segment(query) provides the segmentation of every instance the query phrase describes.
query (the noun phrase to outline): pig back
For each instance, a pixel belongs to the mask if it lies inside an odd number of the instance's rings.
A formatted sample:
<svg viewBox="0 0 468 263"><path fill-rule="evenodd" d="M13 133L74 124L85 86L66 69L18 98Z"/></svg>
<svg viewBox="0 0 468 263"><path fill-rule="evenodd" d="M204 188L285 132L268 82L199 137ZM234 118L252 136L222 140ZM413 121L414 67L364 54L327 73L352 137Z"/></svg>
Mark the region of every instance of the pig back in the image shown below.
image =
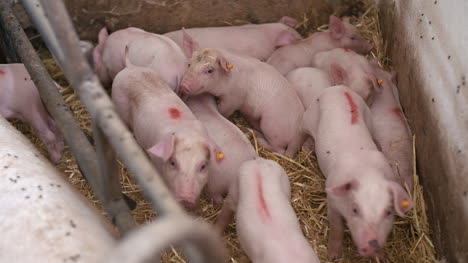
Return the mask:
<svg viewBox="0 0 468 263"><path fill-rule="evenodd" d="M2 250L0 257L0 262L60 262L71 261L79 259L84 262L102 262L103 256L109 252L115 241L104 219L64 178L31 144L27 139L10 125L4 118L0 116L0 160L1 168L0 204L2 208L0 229L2 236L0 243ZM20 240L20 246L16 241Z"/></svg>
<svg viewBox="0 0 468 263"><path fill-rule="evenodd" d="M267 24L251 24L239 26L212 27L200 28L195 28L185 29L190 36L196 41L198 42L201 48L217 48L224 49L237 54L254 57L264 61L276 50L276 40L281 31L289 31L300 39L300 35L293 29L281 23L269 23ZM164 34L166 36L172 39L181 47L183 46L183 38L182 29Z"/></svg>
<svg viewBox="0 0 468 263"><path fill-rule="evenodd" d="M372 125L370 110L360 96L346 86L341 85L328 88L324 90L318 98L319 100L319 118L315 140L317 157L321 168L326 176L328 173L328 167L333 166L342 153L346 153L353 152L357 154L364 151L377 149L371 135Z"/></svg>

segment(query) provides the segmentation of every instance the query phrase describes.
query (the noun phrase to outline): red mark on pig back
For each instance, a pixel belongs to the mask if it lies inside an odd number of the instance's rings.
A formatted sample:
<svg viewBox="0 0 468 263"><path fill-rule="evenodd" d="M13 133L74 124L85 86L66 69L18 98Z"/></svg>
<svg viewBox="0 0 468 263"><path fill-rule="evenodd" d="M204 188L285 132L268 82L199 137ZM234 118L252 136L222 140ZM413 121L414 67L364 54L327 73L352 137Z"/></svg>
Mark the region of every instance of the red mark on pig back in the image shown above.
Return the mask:
<svg viewBox="0 0 468 263"><path fill-rule="evenodd" d="M180 119L181 115L180 109L179 111L177 108L169 108L169 114L171 119Z"/></svg>
<svg viewBox="0 0 468 263"><path fill-rule="evenodd" d="M348 48L343 48L345 52L350 52L352 51Z"/></svg>
<svg viewBox="0 0 468 263"><path fill-rule="evenodd" d="M263 190L262 179L259 173L258 172L256 176L257 182L257 190L259 205L259 213L263 221L266 222L267 220L271 220L271 215L269 209L267 205L263 194Z"/></svg>
<svg viewBox="0 0 468 263"><path fill-rule="evenodd" d="M351 124L356 124L358 121L358 111L357 106L351 96L348 92L345 92L345 95L348 101L350 107L351 115Z"/></svg>
<svg viewBox="0 0 468 263"><path fill-rule="evenodd" d="M0 70L0 76L4 75L6 73L4 71Z"/></svg>

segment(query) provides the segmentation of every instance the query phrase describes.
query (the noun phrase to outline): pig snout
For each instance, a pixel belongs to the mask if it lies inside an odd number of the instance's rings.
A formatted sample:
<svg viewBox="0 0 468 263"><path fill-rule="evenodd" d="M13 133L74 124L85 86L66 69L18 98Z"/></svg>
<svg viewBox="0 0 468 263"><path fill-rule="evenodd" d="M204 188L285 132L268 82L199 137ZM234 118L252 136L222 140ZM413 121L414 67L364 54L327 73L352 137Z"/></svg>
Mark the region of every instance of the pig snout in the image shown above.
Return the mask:
<svg viewBox="0 0 468 263"><path fill-rule="evenodd" d="M180 199L179 198L175 200L177 200L177 202L178 202L185 208L189 210L193 210L197 207L197 203L196 200L192 200L182 199L184 198Z"/></svg>
<svg viewBox="0 0 468 263"><path fill-rule="evenodd" d="M196 92L197 88L197 84L194 78L189 77L185 77L181 82L180 87L180 89L183 93L191 95L195 95L194 93Z"/></svg>
<svg viewBox="0 0 468 263"><path fill-rule="evenodd" d="M381 247L378 242L377 239L370 239L362 245L360 246L359 250L359 254L366 257L377 256L380 251Z"/></svg>
<svg viewBox="0 0 468 263"><path fill-rule="evenodd" d="M198 183L194 181L188 180L184 180L175 184L175 189L174 189L176 201L177 201L186 208L189 209L194 209L197 205L199 196L201 192L201 190Z"/></svg>

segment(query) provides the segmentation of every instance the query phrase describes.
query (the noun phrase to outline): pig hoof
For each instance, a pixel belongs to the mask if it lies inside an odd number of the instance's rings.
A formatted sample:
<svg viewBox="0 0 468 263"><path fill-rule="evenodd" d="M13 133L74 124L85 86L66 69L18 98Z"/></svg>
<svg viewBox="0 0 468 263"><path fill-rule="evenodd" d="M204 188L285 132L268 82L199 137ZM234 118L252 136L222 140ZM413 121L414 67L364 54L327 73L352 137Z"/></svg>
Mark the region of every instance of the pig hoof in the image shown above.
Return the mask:
<svg viewBox="0 0 468 263"><path fill-rule="evenodd" d="M333 261L342 257L342 252L341 245L329 245L328 248L328 259L331 261Z"/></svg>

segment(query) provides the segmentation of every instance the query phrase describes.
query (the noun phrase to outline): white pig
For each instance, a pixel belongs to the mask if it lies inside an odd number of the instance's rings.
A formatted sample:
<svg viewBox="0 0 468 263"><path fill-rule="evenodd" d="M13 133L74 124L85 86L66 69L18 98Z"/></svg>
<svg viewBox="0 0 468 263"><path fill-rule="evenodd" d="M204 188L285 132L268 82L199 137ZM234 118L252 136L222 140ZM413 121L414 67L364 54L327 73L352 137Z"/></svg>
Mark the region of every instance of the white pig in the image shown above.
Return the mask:
<svg viewBox="0 0 468 263"><path fill-rule="evenodd" d="M408 185L410 192L413 188L413 164L412 141L411 131L402 110L399 100L396 79L396 73L389 73L376 67L376 75L378 79L383 81L381 85L382 89L382 93L376 95L373 103L370 108L372 113L374 128L374 137L381 147L382 152L386 156L396 175L400 175L402 180Z"/></svg>
<svg viewBox="0 0 468 263"><path fill-rule="evenodd" d="M240 56L221 49L198 49L198 44L185 33L184 50L188 56L192 54L191 64L185 74L180 87L182 92L188 95L196 95L206 92L218 97L220 101L218 108L220 113L226 117L230 116L235 110L239 110L249 121L256 132L258 142L267 149L290 157L295 155L305 138L300 127L304 108L298 96L285 77L278 72L271 66L254 58Z"/></svg>
<svg viewBox="0 0 468 263"><path fill-rule="evenodd" d="M236 226L239 239L242 248L254 263L282 263L286 262L309 263L316 263L320 262L316 254L304 236L290 201L291 196L289 180L283 168L276 162L258 157L256 159L244 162L240 168L237 180L232 184L224 205L216 223L217 230L223 231L232 219L234 212L236 212Z"/></svg>
<svg viewBox="0 0 468 263"><path fill-rule="evenodd" d="M295 89L305 109L307 109L309 105L318 94L326 88L333 86L332 81L329 75L324 71L320 69L311 67L301 67L293 70L286 74L286 79L290 82L291 86Z"/></svg>
<svg viewBox="0 0 468 263"><path fill-rule="evenodd" d="M325 72L317 68L307 67L301 67L293 70L286 74L285 76L291 84L291 85L296 91L306 111L311 102L313 101L318 94L326 88L332 86L332 82L329 75ZM314 148L314 144L313 139L309 137L305 141L302 148L306 151L312 151Z"/></svg>
<svg viewBox="0 0 468 263"><path fill-rule="evenodd" d="M230 183L237 177L240 165L245 161L254 159L257 155L255 150L247 138L238 127L222 116L218 111L214 97L206 93L201 95L191 97L185 102L193 113L203 124L207 130L210 137L223 151L223 156L217 159L217 164L210 166L207 188L208 192L217 204L222 204L224 197L227 194Z"/></svg>
<svg viewBox="0 0 468 263"><path fill-rule="evenodd" d="M85 262L96 263L103 262L115 243L115 236L108 221L66 180L64 175L56 170L33 146L27 139L0 115L0 206L2 210L0 214L0 230L2 238L0 240L0 262L18 262L25 263L48 262Z"/></svg>
<svg viewBox="0 0 468 263"><path fill-rule="evenodd" d="M313 57L319 52L341 47L353 49L360 53L365 54L371 50L374 47L360 35L355 27L349 23L349 18L344 18L343 21L334 16L330 16L329 23L329 31L325 32L318 32L305 39L299 41L282 47L275 51L267 61L270 64L276 68L280 73L285 74L294 69L300 67L314 66L313 61Z"/></svg>
<svg viewBox="0 0 468 263"><path fill-rule="evenodd" d="M381 252L393 224L395 210L398 215L402 216L412 208L413 202L402 187L396 180L393 171L385 157L377 148L371 136L372 126L372 117L368 107L359 95L346 86L335 86L326 89L321 93L315 103L311 105L304 115L304 129L314 137L317 157L320 168L327 179L326 184L328 215L330 226L328 245L328 253L331 260L341 257L344 227L342 219L345 219L360 255L365 256L376 256Z"/></svg>
<svg viewBox="0 0 468 263"><path fill-rule="evenodd" d="M344 84L350 88L359 95L370 105L376 93L381 92L376 79L374 68L364 56L358 54L350 49L344 48L337 48L332 50L318 53L314 58L314 63L316 67L323 70L329 74L335 85Z"/></svg>
<svg viewBox="0 0 468 263"><path fill-rule="evenodd" d="M200 194L207 182L210 165L215 161L219 150L209 137L202 123L197 119L183 102L155 72L149 68L133 66L127 59L127 67L116 75L112 88L112 99L116 106L118 114L128 125L133 132L139 145L148 151L155 165L161 173L169 187L175 195L176 200L189 209L195 208Z"/></svg>
<svg viewBox="0 0 468 263"><path fill-rule="evenodd" d="M43 104L37 89L29 74L23 64L5 64L0 66L0 112L6 119L18 119L25 122L35 129L38 137L45 146L49 153L51 159L55 164L60 161L64 147L64 144L61 132L56 126L55 121L50 117Z"/></svg>
<svg viewBox="0 0 468 263"><path fill-rule="evenodd" d="M99 42L93 51L94 69L104 86L109 86L119 71L125 67L125 47L128 46L129 50L128 57L134 65L153 68L171 88L173 90L177 91L180 81L187 67L187 59L179 46L172 40L164 36L147 32L141 29L130 27L129 28L120 30L109 35L105 27L101 30L98 37Z"/></svg>
<svg viewBox="0 0 468 263"><path fill-rule="evenodd" d="M296 42L302 38L293 28L298 22L293 18L284 16L278 23L256 24L251 24L239 26L212 27L200 28L195 28L185 29L200 45L203 48L222 48L238 54L257 58L261 60L265 60L279 47ZM183 30L179 30L163 34L173 40L181 47L183 47Z"/></svg>

